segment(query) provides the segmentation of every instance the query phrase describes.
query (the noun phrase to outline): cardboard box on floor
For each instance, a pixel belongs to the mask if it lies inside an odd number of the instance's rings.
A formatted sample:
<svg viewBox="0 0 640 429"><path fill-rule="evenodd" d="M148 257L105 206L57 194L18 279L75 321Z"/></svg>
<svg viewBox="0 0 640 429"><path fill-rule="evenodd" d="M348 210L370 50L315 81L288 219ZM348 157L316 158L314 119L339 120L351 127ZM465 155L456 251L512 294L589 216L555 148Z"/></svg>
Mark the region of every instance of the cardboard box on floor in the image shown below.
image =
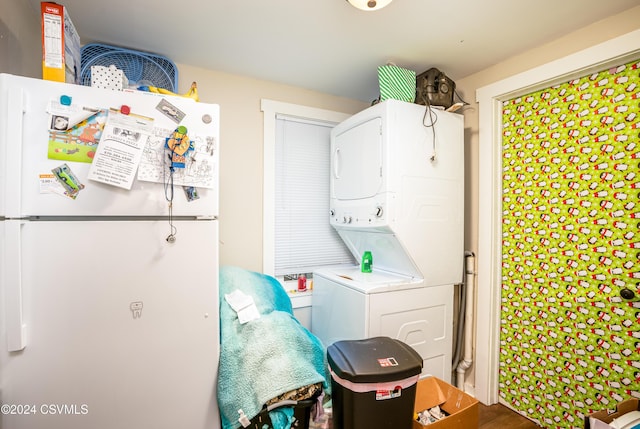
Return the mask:
<svg viewBox="0 0 640 429"><path fill-rule="evenodd" d="M617 405L615 410L601 410L591 414L585 419L585 429L613 429L610 423L624 415L633 411L640 411L640 401L637 399L628 399L617 404Z"/></svg>
<svg viewBox="0 0 640 429"><path fill-rule="evenodd" d="M414 420L413 429L478 429L478 401L472 397L446 382L435 377L428 377L420 380L417 385L416 396L414 410L417 413L433 407L439 405L441 409L447 412L448 416L437 422L424 426Z"/></svg>

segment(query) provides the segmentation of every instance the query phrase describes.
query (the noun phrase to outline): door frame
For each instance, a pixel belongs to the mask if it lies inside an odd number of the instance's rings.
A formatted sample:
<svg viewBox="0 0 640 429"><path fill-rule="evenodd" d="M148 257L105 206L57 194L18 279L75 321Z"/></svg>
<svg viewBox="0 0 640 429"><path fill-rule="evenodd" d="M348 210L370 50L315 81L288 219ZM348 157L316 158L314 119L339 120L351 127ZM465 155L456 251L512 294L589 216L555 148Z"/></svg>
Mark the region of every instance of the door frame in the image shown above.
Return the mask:
<svg viewBox="0 0 640 429"><path fill-rule="evenodd" d="M476 92L476 100L479 104L479 194L478 221L480 226L478 236L477 279L477 309L484 309L478 312L476 339L475 372L475 396L481 402L488 405L498 403L498 379L500 340L501 274L502 247L501 242L501 198L502 194L501 171L502 144L501 133L501 109L503 101L527 94L632 60L640 57L640 29L631 32L543 65L480 88Z"/></svg>

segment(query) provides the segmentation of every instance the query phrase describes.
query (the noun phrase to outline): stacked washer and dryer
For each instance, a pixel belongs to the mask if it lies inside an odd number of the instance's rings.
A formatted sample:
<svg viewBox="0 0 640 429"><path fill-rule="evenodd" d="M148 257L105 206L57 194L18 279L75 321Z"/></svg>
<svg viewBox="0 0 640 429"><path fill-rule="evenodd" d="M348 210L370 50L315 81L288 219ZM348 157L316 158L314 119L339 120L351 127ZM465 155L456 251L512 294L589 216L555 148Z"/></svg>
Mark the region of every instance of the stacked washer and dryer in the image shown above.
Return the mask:
<svg viewBox="0 0 640 429"><path fill-rule="evenodd" d="M398 339L412 346L423 358L423 376L432 375L451 382L454 287L463 280L464 248L464 178L463 117L457 114L397 100L387 100L361 111L338 125L331 131L330 222L358 262L366 251L371 252L373 263L372 273L362 272L360 265L331 267L314 271L311 330L327 346L337 341L384 336Z"/></svg>

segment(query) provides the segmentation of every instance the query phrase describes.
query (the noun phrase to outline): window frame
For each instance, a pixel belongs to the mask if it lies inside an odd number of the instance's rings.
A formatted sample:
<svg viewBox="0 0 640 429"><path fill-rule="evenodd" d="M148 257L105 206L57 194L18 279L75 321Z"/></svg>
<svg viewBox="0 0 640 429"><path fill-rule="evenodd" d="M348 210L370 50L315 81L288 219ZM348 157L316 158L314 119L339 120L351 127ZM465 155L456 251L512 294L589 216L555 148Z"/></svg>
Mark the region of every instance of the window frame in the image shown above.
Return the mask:
<svg viewBox="0 0 640 429"><path fill-rule="evenodd" d="M263 132L263 261L263 273L274 276L275 267L275 176L276 126L277 116L282 115L317 122L322 122L338 124L351 116L345 113L266 99L261 99L261 110L263 114L264 125Z"/></svg>

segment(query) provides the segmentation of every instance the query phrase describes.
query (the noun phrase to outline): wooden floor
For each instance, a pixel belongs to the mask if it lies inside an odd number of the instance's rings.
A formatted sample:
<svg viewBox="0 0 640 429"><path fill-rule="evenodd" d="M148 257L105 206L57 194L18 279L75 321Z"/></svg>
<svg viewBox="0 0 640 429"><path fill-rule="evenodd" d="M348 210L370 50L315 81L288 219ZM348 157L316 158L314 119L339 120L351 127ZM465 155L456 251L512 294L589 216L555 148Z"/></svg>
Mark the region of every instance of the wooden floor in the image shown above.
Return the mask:
<svg viewBox="0 0 640 429"><path fill-rule="evenodd" d="M488 406L479 403L479 424L478 429L497 429L501 428L516 429L539 429L540 426L523 416L503 405L499 404Z"/></svg>

